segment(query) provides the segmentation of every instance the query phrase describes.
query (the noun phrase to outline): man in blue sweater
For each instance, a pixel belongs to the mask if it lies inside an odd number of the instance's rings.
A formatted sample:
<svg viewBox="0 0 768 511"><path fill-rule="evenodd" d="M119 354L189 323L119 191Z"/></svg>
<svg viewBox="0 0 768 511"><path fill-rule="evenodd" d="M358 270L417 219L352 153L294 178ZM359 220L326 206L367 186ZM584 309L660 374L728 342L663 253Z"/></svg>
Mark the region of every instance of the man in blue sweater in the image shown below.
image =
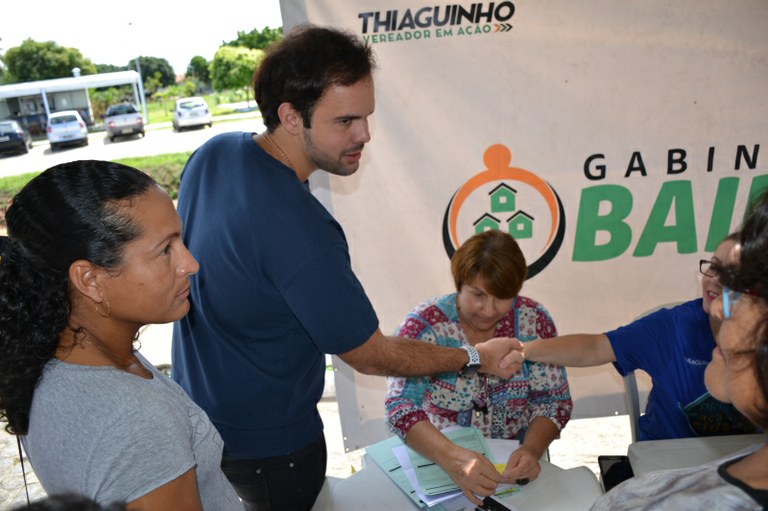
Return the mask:
<svg viewBox="0 0 768 511"><path fill-rule="evenodd" d="M184 225L183 239L202 267L191 283L191 313L173 327L173 377L209 415L225 441L222 468L249 510L309 510L325 481L326 453L322 422L317 408L324 386L325 354L336 354L353 368L367 374L414 376L461 370L468 366L507 378L520 369L522 360L517 339L493 339L471 349L443 348L414 340L383 336L370 301L351 268L347 244L342 228L308 189L307 180L318 169L344 177L357 171L364 146L370 139L368 119L374 110L373 56L369 47L357 38L341 31L307 26L288 35L269 52L254 76L254 92L267 129L266 133L226 133L213 138L194 153L183 170L178 206ZM492 494L501 475L490 473L486 495Z"/></svg>

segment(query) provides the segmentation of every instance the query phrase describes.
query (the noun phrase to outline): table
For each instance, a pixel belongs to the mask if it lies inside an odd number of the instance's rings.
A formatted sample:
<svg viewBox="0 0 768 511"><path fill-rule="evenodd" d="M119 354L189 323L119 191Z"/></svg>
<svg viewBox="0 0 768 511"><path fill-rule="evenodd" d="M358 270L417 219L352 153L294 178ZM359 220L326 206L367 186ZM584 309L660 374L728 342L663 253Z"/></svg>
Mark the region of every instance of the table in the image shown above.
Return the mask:
<svg viewBox="0 0 768 511"><path fill-rule="evenodd" d="M504 502L520 511L533 510L573 511L588 510L592 504L602 493L601 488L593 472L586 467L578 467L566 470L542 460L542 472L538 478L527 485L519 492L499 497ZM376 463L371 461L367 463L363 469L346 479L328 478L314 506L312 511L414 511L418 509L410 499L389 478ZM474 511L475 505L466 506L466 511ZM504 440L489 439L489 445L493 442L504 442Z"/></svg>
<svg viewBox="0 0 768 511"><path fill-rule="evenodd" d="M678 439L646 441L631 443L628 449L628 456L635 475L639 475L656 470L692 467L716 460L756 444L762 444L766 441L764 434L754 434L750 435L735 435Z"/></svg>

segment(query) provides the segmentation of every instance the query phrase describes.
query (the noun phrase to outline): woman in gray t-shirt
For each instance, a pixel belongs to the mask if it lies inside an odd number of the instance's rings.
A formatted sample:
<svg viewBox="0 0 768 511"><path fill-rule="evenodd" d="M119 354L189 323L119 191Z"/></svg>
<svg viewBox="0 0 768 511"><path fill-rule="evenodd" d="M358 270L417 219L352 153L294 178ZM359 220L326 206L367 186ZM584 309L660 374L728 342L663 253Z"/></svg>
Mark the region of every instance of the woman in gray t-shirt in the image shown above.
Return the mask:
<svg viewBox="0 0 768 511"><path fill-rule="evenodd" d="M0 237L0 419L6 419L9 433L20 435L37 476L48 494L76 493L103 503L126 502L130 508L146 511L173 509L243 511L242 504L220 469L223 441L204 412L177 385L157 370L133 348L142 325L176 321L189 311L189 278L200 268L181 240L181 222L169 197L149 176L131 167L103 161L77 161L52 167L34 179L15 196L6 214L8 237Z"/></svg>

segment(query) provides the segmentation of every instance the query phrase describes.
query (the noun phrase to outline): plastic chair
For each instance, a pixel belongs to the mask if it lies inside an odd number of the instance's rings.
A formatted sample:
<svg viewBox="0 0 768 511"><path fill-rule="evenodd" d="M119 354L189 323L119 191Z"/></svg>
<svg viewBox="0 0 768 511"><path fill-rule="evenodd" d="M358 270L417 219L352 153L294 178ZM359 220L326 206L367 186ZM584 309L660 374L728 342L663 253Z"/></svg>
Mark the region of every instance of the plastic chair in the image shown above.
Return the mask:
<svg viewBox="0 0 768 511"><path fill-rule="evenodd" d="M633 443L638 440L639 426L639 419L641 415L640 408L640 401L635 372L633 371L624 376L625 400L627 410L630 418L631 438Z"/></svg>

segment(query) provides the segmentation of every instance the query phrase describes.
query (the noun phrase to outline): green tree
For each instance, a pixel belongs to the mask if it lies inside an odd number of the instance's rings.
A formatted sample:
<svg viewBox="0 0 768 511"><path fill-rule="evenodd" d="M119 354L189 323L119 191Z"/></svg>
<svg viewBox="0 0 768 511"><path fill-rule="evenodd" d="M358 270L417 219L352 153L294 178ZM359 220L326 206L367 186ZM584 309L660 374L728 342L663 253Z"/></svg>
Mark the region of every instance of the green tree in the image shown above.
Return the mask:
<svg viewBox="0 0 768 511"><path fill-rule="evenodd" d="M265 49L274 42L283 38L283 32L282 28L273 29L266 26L262 31L255 29L249 32L239 31L235 40L223 44L224 46L237 47L243 47L253 49Z"/></svg>
<svg viewBox="0 0 768 511"><path fill-rule="evenodd" d="M210 64L204 57L197 55L192 58L186 69L185 77L189 79L194 79L200 82L210 84L211 80L210 67L209 69Z"/></svg>
<svg viewBox="0 0 768 511"><path fill-rule="evenodd" d="M19 83L72 76L72 68L79 67L81 75L96 74L96 66L88 59L84 57L79 50L72 48L65 48L52 41L42 42L36 42L30 38L26 40L19 46L8 49L2 59L6 67L5 83Z"/></svg>
<svg viewBox="0 0 768 511"><path fill-rule="evenodd" d="M172 67L166 59L162 58L143 56L138 57L141 70L142 80L145 90L154 85L152 79L156 78L162 87L174 85L176 81L176 77ZM136 63L135 59L129 62L126 69L136 70Z"/></svg>
<svg viewBox="0 0 768 511"><path fill-rule="evenodd" d="M184 95L181 97L187 97L195 95L199 91L201 90L200 84L195 82L194 80L186 80L180 85Z"/></svg>
<svg viewBox="0 0 768 511"><path fill-rule="evenodd" d="M109 73L116 72L125 71L127 68L110 64L96 64L97 73Z"/></svg>
<svg viewBox="0 0 768 511"><path fill-rule="evenodd" d="M153 76L144 79L145 89L145 93L150 96L153 96L155 92L162 88L161 78L159 72L155 72Z"/></svg>
<svg viewBox="0 0 768 511"><path fill-rule="evenodd" d="M246 96L250 99L251 95L247 93L252 84L253 72L264 57L264 51L239 47L222 46L217 51L211 64L211 76L214 89L218 91L229 89L242 88L246 90Z"/></svg>
<svg viewBox="0 0 768 511"><path fill-rule="evenodd" d="M4 81L5 67L3 61L2 55L0 55L0 84L4 84L6 82ZM3 48L1 46L0 48L0 52L2 52ZM0 41L2 41L2 39L0 36Z"/></svg>
<svg viewBox="0 0 768 511"><path fill-rule="evenodd" d="M125 101L133 101L132 93L129 87L110 87L99 89L89 89L89 94L95 119L101 119L110 105L116 104Z"/></svg>

